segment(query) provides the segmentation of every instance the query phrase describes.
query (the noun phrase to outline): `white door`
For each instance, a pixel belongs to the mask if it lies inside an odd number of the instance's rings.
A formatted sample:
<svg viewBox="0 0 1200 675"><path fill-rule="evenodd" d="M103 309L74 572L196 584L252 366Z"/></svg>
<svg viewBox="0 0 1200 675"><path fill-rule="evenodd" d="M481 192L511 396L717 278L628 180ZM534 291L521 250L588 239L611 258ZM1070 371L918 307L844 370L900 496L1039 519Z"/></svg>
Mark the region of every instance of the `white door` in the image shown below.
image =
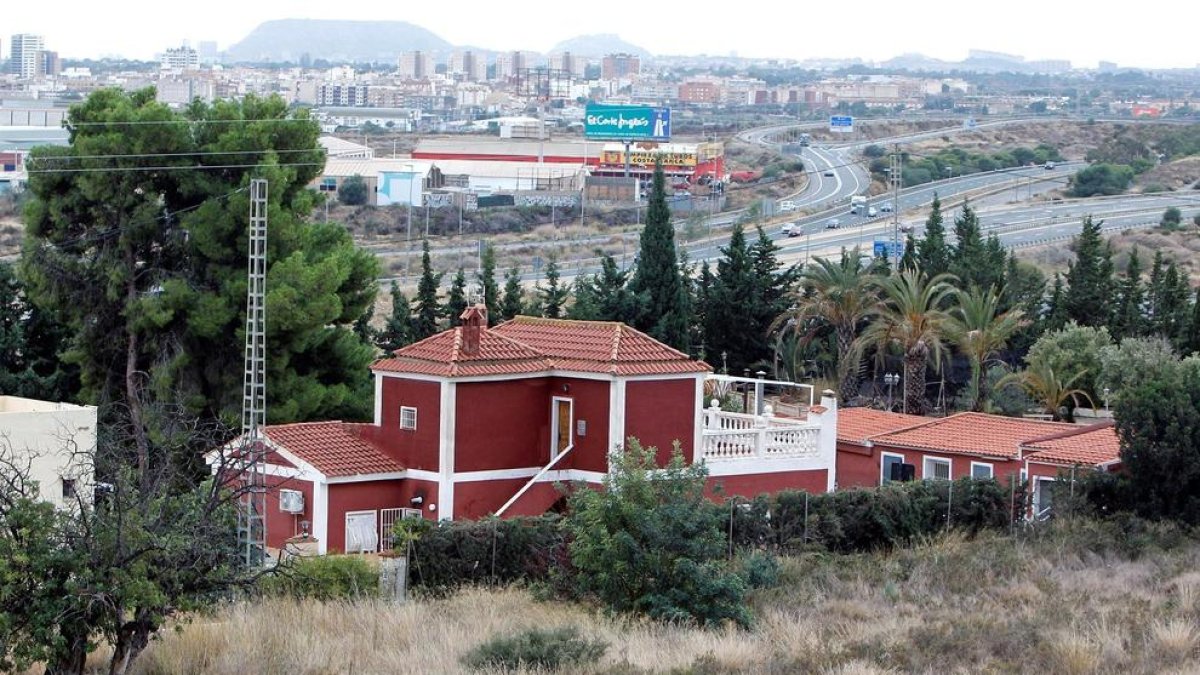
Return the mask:
<svg viewBox="0 0 1200 675"><path fill-rule="evenodd" d="M376 511L365 511L347 512L345 516L345 553L372 553L378 551L378 535Z"/></svg>

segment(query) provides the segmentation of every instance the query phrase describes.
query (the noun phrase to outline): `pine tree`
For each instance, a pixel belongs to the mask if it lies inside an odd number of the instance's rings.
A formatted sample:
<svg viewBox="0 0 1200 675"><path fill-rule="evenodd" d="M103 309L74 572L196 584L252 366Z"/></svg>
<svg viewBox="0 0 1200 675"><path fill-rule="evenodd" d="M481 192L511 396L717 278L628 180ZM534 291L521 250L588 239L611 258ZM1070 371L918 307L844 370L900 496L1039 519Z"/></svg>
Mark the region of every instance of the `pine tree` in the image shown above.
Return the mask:
<svg viewBox="0 0 1200 675"><path fill-rule="evenodd" d="M446 305L446 314L450 328L461 325L461 316L465 311L467 307L466 288L466 278L464 270L460 267L452 280L451 286Z"/></svg>
<svg viewBox="0 0 1200 675"><path fill-rule="evenodd" d="M665 181L661 165L657 165L655 170L652 189L647 211L646 225L642 233L638 263L631 285L632 292L646 298L644 311L636 327L669 345L681 349L685 349L688 337L688 323L679 306L682 291L684 287L679 268L670 213L666 202Z"/></svg>
<svg viewBox="0 0 1200 675"><path fill-rule="evenodd" d="M413 341L418 341L437 333L443 310L438 299L438 291L443 275L442 273L434 274L432 268L430 252L428 240L424 240L422 246L421 276L418 283L415 313L411 325Z"/></svg>
<svg viewBox="0 0 1200 675"><path fill-rule="evenodd" d="M500 290L496 275L496 260L494 247L490 244L485 244L482 252L480 269L476 277L482 293L482 300L487 309L489 327L497 324L501 316L500 296Z"/></svg>
<svg viewBox="0 0 1200 675"><path fill-rule="evenodd" d="M1164 278L1165 293L1162 308L1164 318L1162 336L1174 344L1178 342L1186 331L1188 308L1190 289L1185 275L1181 275L1173 260L1168 265Z"/></svg>
<svg viewBox="0 0 1200 675"><path fill-rule="evenodd" d="M693 307L694 321L693 344L700 346L698 350L701 359L708 360L713 351L711 338L709 337L710 331L712 292L715 282L709 263L706 259L702 263L698 277L693 287Z"/></svg>
<svg viewBox="0 0 1200 675"><path fill-rule="evenodd" d="M1131 252L1125 273L1125 277L1120 284L1120 294L1114 309L1110 332L1116 340L1121 340L1127 337L1137 337L1145 334L1144 293L1140 277L1141 269L1138 250L1135 246Z"/></svg>
<svg viewBox="0 0 1200 675"><path fill-rule="evenodd" d="M560 286L560 274L555 256L550 256L546 266L546 287L539 286L537 290L539 297L540 311L541 315L547 318L559 318L563 315L566 303L570 295L569 287Z"/></svg>
<svg viewBox="0 0 1200 675"><path fill-rule="evenodd" d="M924 234L917 246L917 259L921 270L930 278L950 270L950 250L945 239L945 232L940 201L935 192L930 213L926 221Z"/></svg>
<svg viewBox="0 0 1200 675"><path fill-rule="evenodd" d="M1155 252L1146 295L1148 321L1147 322L1147 329L1151 335L1164 335L1165 313L1163 308L1166 303L1167 290L1164 282L1165 272L1165 261L1161 249Z"/></svg>
<svg viewBox="0 0 1200 675"><path fill-rule="evenodd" d="M770 327L774 320L788 308L788 295L799 274L799 270L792 266L780 272L778 256L779 248L762 229L758 227L758 240L750 247L750 256L753 270L754 290L752 314L754 323L747 328L753 331L757 339L752 355L755 361L769 360L772 350L769 338Z"/></svg>
<svg viewBox="0 0 1200 675"><path fill-rule="evenodd" d="M510 320L524 311L523 298L523 289L521 282L519 269L515 267L509 270L506 275L501 311L503 320Z"/></svg>
<svg viewBox="0 0 1200 675"><path fill-rule="evenodd" d="M385 323L384 328L375 335L375 344L387 354L411 343L413 339L411 316L411 307L408 299L400 289L397 283L393 281L391 287L390 294L392 302L392 310Z"/></svg>
<svg viewBox="0 0 1200 675"><path fill-rule="evenodd" d="M1069 266L1066 278L1067 287L1064 300L1068 318L1083 326L1099 327L1107 324L1112 296L1112 273L1111 252L1101 237L1101 223L1093 220L1090 215L1084 219L1080 236L1075 241L1076 260Z"/></svg>
<svg viewBox="0 0 1200 675"><path fill-rule="evenodd" d="M753 305L756 289L755 269L741 224L735 224L731 233L729 244L721 249L723 256L718 262L714 283L709 295L709 305L706 310L709 326L707 333L707 347L711 353L725 353L732 372L739 372L753 365L757 357L755 342L758 336L754 334L755 312Z"/></svg>

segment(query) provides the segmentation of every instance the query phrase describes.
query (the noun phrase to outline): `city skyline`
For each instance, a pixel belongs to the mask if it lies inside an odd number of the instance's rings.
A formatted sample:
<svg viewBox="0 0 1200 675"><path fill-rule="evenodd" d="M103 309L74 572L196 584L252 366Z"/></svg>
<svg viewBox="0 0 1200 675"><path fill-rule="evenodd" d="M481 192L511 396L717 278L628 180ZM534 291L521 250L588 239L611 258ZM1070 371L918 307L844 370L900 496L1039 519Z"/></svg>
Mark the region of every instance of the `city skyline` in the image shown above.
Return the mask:
<svg viewBox="0 0 1200 675"><path fill-rule="evenodd" d="M194 9L173 8L169 16L147 0L112 0L106 3L73 7L71 18L26 4L8 9L0 30L5 55L13 33L43 34L47 49L58 51L64 58L97 58L110 55L149 60L169 47L215 40L222 51L242 39L263 21L288 18L405 21L427 29L455 45L499 51L516 50L547 52L559 41L586 34L611 33L656 55L713 55L787 59L856 58L874 62L913 52L948 61L961 61L971 48L1018 55L1030 60L1070 60L1075 67L1095 67L1100 60L1142 68L1193 68L1198 66L1195 51L1177 47L1190 44L1188 21L1163 21L1160 13L1140 12L1122 16L1082 10L1064 3L1035 3L1030 0L1014 0L995 13L965 12L962 4L936 0L898 5L870 0L824 15L807 12L721 15L727 4L696 2L683 11L677 6L638 6L636 16L630 17L628 4L574 6L541 1L525 3L521 9L482 2L463 2L450 14L440 6L422 5L377 9L356 17L314 0L268 1L254 5L215 0ZM137 32L119 30L118 22L138 25ZM570 16L582 12L588 16L585 22ZM1049 38L1047 25L1061 27ZM984 25L987 32L972 29Z"/></svg>

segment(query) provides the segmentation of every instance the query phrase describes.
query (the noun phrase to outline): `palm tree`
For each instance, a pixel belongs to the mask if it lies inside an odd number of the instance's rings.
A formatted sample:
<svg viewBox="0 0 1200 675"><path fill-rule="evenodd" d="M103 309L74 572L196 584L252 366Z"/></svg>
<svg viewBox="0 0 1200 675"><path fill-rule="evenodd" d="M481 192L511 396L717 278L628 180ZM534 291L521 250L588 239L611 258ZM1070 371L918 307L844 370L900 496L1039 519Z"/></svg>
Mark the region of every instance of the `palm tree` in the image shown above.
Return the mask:
<svg viewBox="0 0 1200 675"><path fill-rule="evenodd" d="M998 314L1000 299L1003 292L997 293L994 288L986 292L974 287L968 292L956 290L958 305L951 310L950 320L947 324L947 335L970 360L971 368L972 399L969 410L980 411L987 398L987 381L984 376L989 361L1006 346L1009 339L1029 322L1023 319L1024 310L1014 309Z"/></svg>
<svg viewBox="0 0 1200 675"><path fill-rule="evenodd" d="M1049 365L1037 361L1030 364L1025 370L1008 374L997 384L998 389L1013 384L1023 389L1027 395L1039 404L1056 421L1064 418L1063 412L1068 401L1072 401L1078 406L1080 397L1092 405L1091 399L1086 392L1072 386L1088 371L1082 370L1063 382Z"/></svg>
<svg viewBox="0 0 1200 675"><path fill-rule="evenodd" d="M858 372L851 351L858 329L877 301L871 282L872 276L862 264L864 256L857 247L848 253L844 250L839 263L818 256L801 274L799 288L794 292L792 306L772 323L771 331L782 327L793 331L801 344L809 344L824 328L831 328L836 336L837 346L837 360L840 400L846 402L858 394Z"/></svg>
<svg viewBox="0 0 1200 675"><path fill-rule="evenodd" d="M904 369L904 411L913 414L923 414L927 409L925 397L925 372L931 357L935 368L940 369L942 357L946 351L945 341L949 314L944 308L947 296L955 291L949 283L956 278L944 273L929 279L917 268L912 268L878 279L875 284L881 292L881 298L872 312L869 324L856 341L853 352L860 355L869 347L875 348L881 357L891 347L897 347L902 354Z"/></svg>

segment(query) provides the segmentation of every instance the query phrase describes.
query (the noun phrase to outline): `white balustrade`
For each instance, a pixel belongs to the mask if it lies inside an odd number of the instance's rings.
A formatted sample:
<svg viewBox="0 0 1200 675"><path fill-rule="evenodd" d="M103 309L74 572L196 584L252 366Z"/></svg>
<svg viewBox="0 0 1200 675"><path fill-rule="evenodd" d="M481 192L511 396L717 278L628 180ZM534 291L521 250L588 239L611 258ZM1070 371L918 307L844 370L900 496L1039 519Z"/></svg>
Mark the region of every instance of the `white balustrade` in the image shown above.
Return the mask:
<svg viewBox="0 0 1200 675"><path fill-rule="evenodd" d="M818 454L819 423L777 418L769 414L761 416L725 412L713 407L704 411L702 457L708 461L730 459L802 457Z"/></svg>

